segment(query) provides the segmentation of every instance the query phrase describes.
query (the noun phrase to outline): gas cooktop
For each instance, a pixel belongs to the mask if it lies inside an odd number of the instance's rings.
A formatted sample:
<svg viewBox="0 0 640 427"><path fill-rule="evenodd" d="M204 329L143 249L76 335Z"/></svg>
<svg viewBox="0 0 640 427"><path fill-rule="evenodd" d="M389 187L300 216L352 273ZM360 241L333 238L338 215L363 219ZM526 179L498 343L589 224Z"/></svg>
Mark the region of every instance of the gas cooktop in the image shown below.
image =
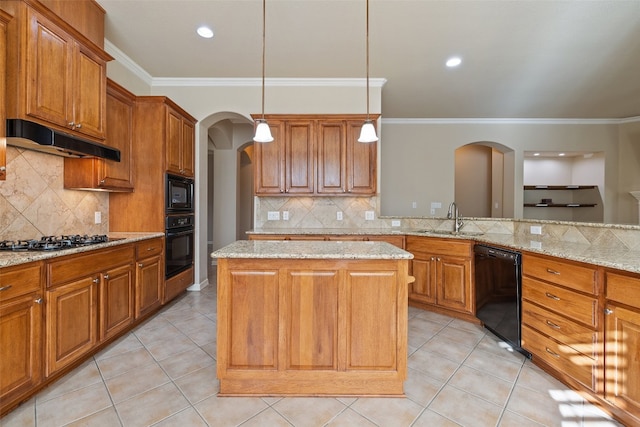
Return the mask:
<svg viewBox="0 0 640 427"><path fill-rule="evenodd" d="M9 240L0 241L0 251L52 251L75 248L85 246L96 244L110 242L108 235L61 235L59 236L44 236L39 239Z"/></svg>

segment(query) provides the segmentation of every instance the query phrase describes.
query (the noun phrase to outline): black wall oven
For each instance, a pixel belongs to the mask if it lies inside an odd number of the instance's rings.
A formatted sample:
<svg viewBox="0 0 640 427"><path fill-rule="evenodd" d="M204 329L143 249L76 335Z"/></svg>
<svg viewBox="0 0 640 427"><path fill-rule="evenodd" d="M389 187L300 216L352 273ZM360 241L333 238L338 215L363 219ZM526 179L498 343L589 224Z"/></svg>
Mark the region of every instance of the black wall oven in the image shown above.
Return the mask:
<svg viewBox="0 0 640 427"><path fill-rule="evenodd" d="M165 277L169 278L189 268L193 265L194 257L194 213L187 214L173 214L167 215L166 222L166 230L165 237L166 245L165 252L166 256L165 265Z"/></svg>

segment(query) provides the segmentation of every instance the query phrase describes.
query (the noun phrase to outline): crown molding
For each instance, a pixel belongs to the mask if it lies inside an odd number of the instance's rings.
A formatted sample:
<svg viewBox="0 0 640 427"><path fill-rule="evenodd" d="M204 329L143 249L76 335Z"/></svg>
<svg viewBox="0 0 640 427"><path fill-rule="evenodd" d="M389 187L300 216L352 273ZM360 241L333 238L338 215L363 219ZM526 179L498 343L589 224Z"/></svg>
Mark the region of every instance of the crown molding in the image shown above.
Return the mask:
<svg viewBox="0 0 640 427"><path fill-rule="evenodd" d="M123 52L107 39L105 39L104 42L105 47L105 51L111 55L117 61L148 85L152 86L153 81L153 77L127 55Z"/></svg>

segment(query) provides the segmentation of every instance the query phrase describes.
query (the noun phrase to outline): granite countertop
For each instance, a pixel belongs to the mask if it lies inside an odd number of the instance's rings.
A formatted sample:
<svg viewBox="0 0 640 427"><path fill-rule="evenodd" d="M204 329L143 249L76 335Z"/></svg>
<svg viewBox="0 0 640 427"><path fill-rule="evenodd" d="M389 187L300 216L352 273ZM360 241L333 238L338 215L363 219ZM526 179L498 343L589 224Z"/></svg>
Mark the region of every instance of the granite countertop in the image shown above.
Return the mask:
<svg viewBox="0 0 640 427"><path fill-rule="evenodd" d="M538 240L534 236L517 235L505 233L469 233L449 234L438 230L426 231L421 229L399 228L388 229L380 228L370 228L344 229L263 229L253 230L248 234L271 235L293 234L308 235L320 234L325 235L407 235L470 240L480 244L496 245L517 250L524 250L534 253L542 254L636 273L640 273L640 250L616 246L594 245L562 241Z"/></svg>
<svg viewBox="0 0 640 427"><path fill-rule="evenodd" d="M36 261L51 259L57 257L86 252L126 244L158 237L164 237L164 233L160 232L114 232L108 234L110 241L108 242L74 248L55 251L20 251L16 252L6 251L0 251L0 268Z"/></svg>
<svg viewBox="0 0 640 427"><path fill-rule="evenodd" d="M211 253L211 258L236 258L269 259L368 259L413 259L412 254L386 242L340 241L250 241L242 240L233 243Z"/></svg>

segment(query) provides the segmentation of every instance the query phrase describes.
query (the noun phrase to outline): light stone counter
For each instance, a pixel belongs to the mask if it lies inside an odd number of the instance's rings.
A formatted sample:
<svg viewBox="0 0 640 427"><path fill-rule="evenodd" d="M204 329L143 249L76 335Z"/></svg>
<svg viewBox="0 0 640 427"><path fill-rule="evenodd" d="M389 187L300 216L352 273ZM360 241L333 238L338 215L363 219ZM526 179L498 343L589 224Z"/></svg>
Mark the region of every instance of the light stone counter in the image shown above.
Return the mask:
<svg viewBox="0 0 640 427"><path fill-rule="evenodd" d="M81 253L135 242L160 237L164 237L164 233L160 232L115 232L107 234L111 240L108 242L68 249L53 251L20 251L16 252L6 251L0 251L0 268L36 261L51 259L57 257Z"/></svg>
<svg viewBox="0 0 640 427"><path fill-rule="evenodd" d="M576 242L567 240L566 231L562 237L532 235L518 231L514 233L501 232L499 233L465 234L464 230L458 235L442 234L442 230L434 230L430 232L414 228L404 228L310 229L259 229L253 230L248 234L269 235L295 234L300 235L408 235L471 240L481 244L496 245L518 250L523 250L596 265L613 268L636 273L640 273L640 246L635 246L633 238L636 236L629 237L631 232L603 229L597 239L592 243L585 243L582 239ZM631 243L625 246L624 242Z"/></svg>
<svg viewBox="0 0 640 427"><path fill-rule="evenodd" d="M366 259L413 259L412 254L386 242L336 241L247 241L243 240L232 243L210 254L212 258L240 258L263 259Z"/></svg>

